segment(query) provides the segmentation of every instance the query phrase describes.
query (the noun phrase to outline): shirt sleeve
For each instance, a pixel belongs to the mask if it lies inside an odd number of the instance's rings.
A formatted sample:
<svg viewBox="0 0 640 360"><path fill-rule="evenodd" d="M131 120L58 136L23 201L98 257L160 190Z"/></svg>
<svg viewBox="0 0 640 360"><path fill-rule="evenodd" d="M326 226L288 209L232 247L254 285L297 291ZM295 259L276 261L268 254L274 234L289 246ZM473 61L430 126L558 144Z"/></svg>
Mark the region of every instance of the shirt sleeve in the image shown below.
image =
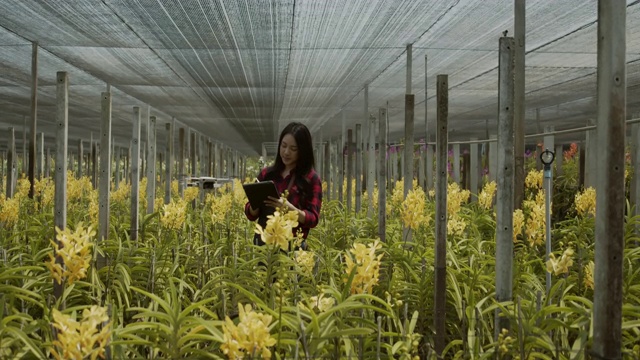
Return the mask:
<svg viewBox="0 0 640 360"><path fill-rule="evenodd" d="M320 178L316 172L314 171L310 179L311 186L312 192L312 197L303 211L305 214L305 218L304 227L312 228L316 227L319 221L319 214L321 209L322 201L322 184Z"/></svg>
<svg viewBox="0 0 640 360"><path fill-rule="evenodd" d="M245 205L244 211L246 216L248 220L253 221L257 220L259 216L259 212L257 216L252 216L251 212L250 211L250 204L247 200L247 202ZM266 173L266 168L262 169L262 170L257 177L258 181L263 181Z"/></svg>

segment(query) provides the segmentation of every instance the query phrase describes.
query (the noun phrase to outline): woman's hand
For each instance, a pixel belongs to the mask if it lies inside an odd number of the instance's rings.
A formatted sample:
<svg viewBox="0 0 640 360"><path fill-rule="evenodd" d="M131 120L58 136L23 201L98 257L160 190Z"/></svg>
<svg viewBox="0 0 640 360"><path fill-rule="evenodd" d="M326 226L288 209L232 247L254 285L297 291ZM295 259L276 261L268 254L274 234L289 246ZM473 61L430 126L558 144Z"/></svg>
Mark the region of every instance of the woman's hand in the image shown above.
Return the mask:
<svg viewBox="0 0 640 360"><path fill-rule="evenodd" d="M264 201L265 205L275 208L277 210L285 208L289 211L295 211L298 215L298 220L299 224L303 224L306 220L306 215L304 211L300 210L288 201L286 199L280 198L269 197Z"/></svg>
<svg viewBox="0 0 640 360"><path fill-rule="evenodd" d="M288 208L292 210L291 205L286 199L280 198L275 198L270 196L264 201L264 205L272 207L276 209L280 209L286 206Z"/></svg>

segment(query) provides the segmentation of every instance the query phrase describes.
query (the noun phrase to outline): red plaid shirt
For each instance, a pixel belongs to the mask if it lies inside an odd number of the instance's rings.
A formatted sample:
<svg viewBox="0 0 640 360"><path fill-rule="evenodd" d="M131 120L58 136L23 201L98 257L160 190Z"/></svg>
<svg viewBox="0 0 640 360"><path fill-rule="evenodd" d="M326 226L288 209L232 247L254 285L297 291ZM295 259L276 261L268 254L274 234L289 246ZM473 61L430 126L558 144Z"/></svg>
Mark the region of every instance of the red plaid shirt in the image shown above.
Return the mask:
<svg viewBox="0 0 640 360"><path fill-rule="evenodd" d="M322 188L321 179L313 168L305 177L305 181L308 182L311 193L306 200L302 198L301 194L295 181L292 183L287 200L297 208L305 213L305 222L293 230L294 234L300 229L302 230L303 238L307 238L310 229L317 226L322 202ZM291 181L292 172L282 179L281 174L277 174L275 178L271 179L274 183L279 193L282 194L288 187ZM257 216L251 216L249 202L245 204L245 214L249 220L254 221L258 219L260 214ZM260 182L264 180L269 168L264 167L257 178ZM261 207L259 211L265 211L266 207Z"/></svg>

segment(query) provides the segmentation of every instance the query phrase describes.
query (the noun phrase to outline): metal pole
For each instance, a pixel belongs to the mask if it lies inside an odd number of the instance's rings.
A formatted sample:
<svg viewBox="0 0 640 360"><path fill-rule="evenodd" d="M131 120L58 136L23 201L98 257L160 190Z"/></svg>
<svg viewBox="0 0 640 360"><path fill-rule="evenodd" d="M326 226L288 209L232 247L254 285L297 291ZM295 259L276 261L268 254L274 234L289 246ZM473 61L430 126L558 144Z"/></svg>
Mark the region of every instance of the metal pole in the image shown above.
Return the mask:
<svg viewBox="0 0 640 360"><path fill-rule="evenodd" d="M435 337L435 352L440 359L445 346L446 324L446 252L447 230L447 186L448 110L448 75L437 75L437 90L436 149L437 153L436 170L436 233L435 268L435 315L434 319Z"/></svg>
<svg viewBox="0 0 640 360"><path fill-rule="evenodd" d="M595 285L593 310L593 352L595 358L608 359L621 359L622 337L623 271L625 188L624 184L625 156L625 145L623 140L625 136L626 82L626 0L598 0L598 68L597 73L598 105L596 164L601 167L597 173L596 186L595 267L594 275Z"/></svg>
<svg viewBox="0 0 640 360"><path fill-rule="evenodd" d="M545 262L549 261L550 257L551 249L551 217L550 213L551 193L551 165L544 165L544 177L545 199L545 231L546 249ZM546 292L547 296L549 296L552 284L551 273L546 270Z"/></svg>
<svg viewBox="0 0 640 360"><path fill-rule="evenodd" d="M499 92L498 141L496 158L497 163L496 230L496 301L501 302L512 300L513 256L513 230L514 190L514 74L514 53L515 43L513 38L507 37L501 37L499 41ZM510 329L508 317L503 315L496 308L496 316L495 337L503 329Z"/></svg>

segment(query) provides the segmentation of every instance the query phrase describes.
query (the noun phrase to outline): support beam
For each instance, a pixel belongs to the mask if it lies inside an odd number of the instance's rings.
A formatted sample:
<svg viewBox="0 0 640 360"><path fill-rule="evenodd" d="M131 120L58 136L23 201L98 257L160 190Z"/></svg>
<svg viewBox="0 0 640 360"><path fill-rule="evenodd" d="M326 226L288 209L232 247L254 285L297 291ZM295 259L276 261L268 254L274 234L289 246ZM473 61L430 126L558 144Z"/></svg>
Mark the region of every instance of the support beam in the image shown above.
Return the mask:
<svg viewBox="0 0 640 360"><path fill-rule="evenodd" d="M36 167L36 154L37 132L37 98L38 76L38 43L34 42L32 46L31 87L31 122L29 142L28 176L30 183L29 197L34 198L35 189Z"/></svg>
<svg viewBox="0 0 640 360"><path fill-rule="evenodd" d="M626 14L627 2L623 0L598 0L598 59L597 82L598 95L597 102L597 166L601 168L597 173L596 186L595 267L594 275L595 285L593 310L593 357L601 359L621 359L622 336L623 269L625 189L624 185L625 157L625 143L626 75Z"/></svg>
<svg viewBox="0 0 640 360"><path fill-rule="evenodd" d="M514 192L514 75L515 42L512 37L501 37L499 41L499 88L497 160L496 226L496 301L501 302L510 301L512 297L513 283L513 230ZM509 318L496 309L496 317L495 336L500 333L501 329L510 329Z"/></svg>
<svg viewBox="0 0 640 360"><path fill-rule="evenodd" d="M436 165L436 212L435 217L436 225L435 238L436 243L435 256L435 309L434 313L435 347L436 355L440 358L445 347L446 323L446 252L447 230L447 170L448 136L448 75L437 75L437 96L436 143L437 160Z"/></svg>
<svg viewBox="0 0 640 360"><path fill-rule="evenodd" d="M374 183L376 174L375 173L376 168L375 159L375 145L376 123L376 118L370 114L369 119L369 124L368 128L369 132L368 137L368 164L367 169L368 173L367 180L367 190L369 202L369 206L368 211L366 216L370 218L374 216L374 208L373 206L375 199L373 199L374 189L375 183Z"/></svg>
<svg viewBox="0 0 640 360"><path fill-rule="evenodd" d="M480 164L479 159L478 143L471 143L470 146L470 151L469 175L470 183L471 201L477 201L477 195L480 193L479 186ZM470 140L477 140L477 138L473 138Z"/></svg>
<svg viewBox="0 0 640 360"><path fill-rule="evenodd" d="M428 116L428 57L425 53L424 61L425 65L424 86L425 93L424 108L424 124L425 134L424 138L425 144L421 151L420 163L421 167L420 172L422 177L422 181L420 184L425 192L428 193L430 186L428 178L433 173L428 170L428 168L433 165L428 162L428 155L429 145L426 144L430 141L430 138Z"/></svg>
<svg viewBox="0 0 640 360"><path fill-rule="evenodd" d="M111 145L112 105L111 92L103 92L101 95L101 129L100 146L99 191L99 240L101 244L109 238L109 230L110 226L109 217L110 212L109 209L110 205L109 201L111 174L111 155L110 157ZM97 262L97 269L100 269L107 265L105 256L98 255Z"/></svg>
<svg viewBox="0 0 640 360"><path fill-rule="evenodd" d="M414 112L415 98L413 94L405 94L405 139L403 159L404 159L404 170L402 175L404 180L404 197L406 198L408 192L412 190L414 167L413 155L414 151Z"/></svg>
<svg viewBox="0 0 640 360"><path fill-rule="evenodd" d="M331 153L330 148L331 148L329 138L322 145L324 149L324 154L323 158L324 162L323 170L323 176L322 181L325 181L327 185L327 188L325 196L330 199L331 189L332 188L330 178L330 165Z"/></svg>
<svg viewBox="0 0 640 360"><path fill-rule="evenodd" d="M514 70L514 153L515 157L514 172L514 202L515 208L521 208L524 199L525 163L524 155L525 151L524 126L525 118L525 45L526 23L526 7L525 0L515 0L514 9L514 37L515 35Z"/></svg>
<svg viewBox="0 0 640 360"><path fill-rule="evenodd" d="M66 229L67 217L67 167L68 125L68 77L66 72L57 72L56 81L56 163L56 169L54 185L55 186L54 201L54 226L61 230ZM60 284L54 280L53 285L54 298L59 299L63 296L64 284ZM56 256L56 264L64 265L63 259L59 256ZM56 237L55 241L57 246L61 248L61 244Z"/></svg>
<svg viewBox="0 0 640 360"><path fill-rule="evenodd" d="M114 163L114 183L115 189L118 189L120 185L121 171L121 147L117 146L113 146L114 152L113 156L115 160Z"/></svg>
<svg viewBox="0 0 640 360"><path fill-rule="evenodd" d="M634 169L634 173L632 174L631 195L630 193L632 207L634 205L634 215L636 216L640 215L640 123L632 124L632 137L631 141L632 149L631 156L632 154L632 164Z"/></svg>
<svg viewBox="0 0 640 360"><path fill-rule="evenodd" d="M41 180L44 176L45 170L44 172L45 166L45 161L44 138L44 134L42 131L40 134L39 161L39 177Z"/></svg>
<svg viewBox="0 0 640 360"><path fill-rule="evenodd" d="M461 171L460 160L460 144L453 144L453 161L452 165L454 181L460 185L461 183L461 174L460 169Z"/></svg>
<svg viewBox="0 0 640 360"><path fill-rule="evenodd" d="M166 122L165 126L167 133L166 153L165 180L165 189L164 204L169 204L171 200L171 191L172 173L173 161L174 163L173 154L173 144L174 140L173 121L171 122Z"/></svg>
<svg viewBox="0 0 640 360"><path fill-rule="evenodd" d="M131 166L131 217L130 234L131 240L138 240L139 215L139 195L140 173L140 147L141 125L141 115L140 108L136 106L137 107L133 107L132 127Z"/></svg>
<svg viewBox="0 0 640 360"><path fill-rule="evenodd" d="M149 116L147 139L148 139L147 148L147 168L146 166L147 174L147 187L146 191L147 201L147 206L146 213L150 214L154 212L156 184L156 116Z"/></svg>
<svg viewBox="0 0 640 360"><path fill-rule="evenodd" d="M77 172L77 176L78 178L82 178L83 160L83 155L84 151L83 150L83 142L81 138L78 142L78 153Z"/></svg>
<svg viewBox="0 0 640 360"><path fill-rule="evenodd" d="M189 160L190 170L189 175L192 176L196 176L197 172L196 173L197 166L196 168L197 163L196 154L196 134L194 130L190 128L190 141L189 150L190 148L189 155Z"/></svg>
<svg viewBox="0 0 640 360"><path fill-rule="evenodd" d="M344 201L343 195L344 193L345 171L345 140L347 135L345 125L345 115L344 110L341 110L341 125L342 129L340 139L338 143L338 169L339 167L338 176L338 197L340 202Z"/></svg>
<svg viewBox="0 0 640 360"><path fill-rule="evenodd" d="M182 126L179 130L178 149L178 173L179 189L179 193L180 198L184 198L185 176L185 161L184 163L185 155L185 130ZM216 143L216 154L218 148Z"/></svg>
<svg viewBox="0 0 640 360"><path fill-rule="evenodd" d="M353 133L352 129L348 129L347 134L347 164L346 175L347 197L346 201L347 203L347 211L350 213L352 209L352 191L353 193L352 184L352 166L353 158L352 154L353 146Z"/></svg>
<svg viewBox="0 0 640 360"><path fill-rule="evenodd" d="M362 183L362 149L361 145L362 141L362 129L361 124L356 124L355 129L356 129L355 150L355 181L356 185L355 200L355 212L359 213L361 209Z"/></svg>
<svg viewBox="0 0 640 360"><path fill-rule="evenodd" d="M7 155L7 165L6 190L6 198L12 198L15 192L17 172L16 165L17 161L15 141L15 130L13 127L9 127L9 141Z"/></svg>
<svg viewBox="0 0 640 360"><path fill-rule="evenodd" d="M386 210L387 170L386 172L387 165L386 161L387 137L386 126L387 128L387 108L379 108L378 115L378 122L379 130L378 134L379 144L378 189L378 235L380 238L381 242L386 242Z"/></svg>

